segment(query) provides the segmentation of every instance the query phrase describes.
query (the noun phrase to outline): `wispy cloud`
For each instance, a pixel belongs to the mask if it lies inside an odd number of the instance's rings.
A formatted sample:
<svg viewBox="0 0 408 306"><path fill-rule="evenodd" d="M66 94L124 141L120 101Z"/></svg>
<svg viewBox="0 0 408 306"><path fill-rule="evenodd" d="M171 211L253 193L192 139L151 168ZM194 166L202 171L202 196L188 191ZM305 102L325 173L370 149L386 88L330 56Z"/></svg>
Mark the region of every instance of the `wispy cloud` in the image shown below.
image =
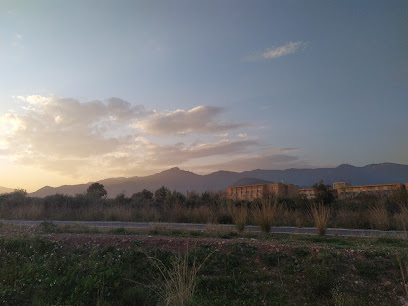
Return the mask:
<svg viewBox="0 0 408 306"><path fill-rule="evenodd" d="M284 45L276 47L269 48L264 51L263 52L254 54L246 57L245 60L250 61L265 60L272 59L276 58L295 53L298 49L306 47L306 43L301 41L296 41L298 42L290 42Z"/></svg>

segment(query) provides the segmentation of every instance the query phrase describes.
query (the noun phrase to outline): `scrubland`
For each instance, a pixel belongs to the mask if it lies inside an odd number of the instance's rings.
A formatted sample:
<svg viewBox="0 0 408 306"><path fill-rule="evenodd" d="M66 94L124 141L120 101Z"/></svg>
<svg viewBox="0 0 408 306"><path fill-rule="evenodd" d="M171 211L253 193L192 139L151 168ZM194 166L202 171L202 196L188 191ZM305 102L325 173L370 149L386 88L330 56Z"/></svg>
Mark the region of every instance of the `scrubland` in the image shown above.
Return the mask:
<svg viewBox="0 0 408 306"><path fill-rule="evenodd" d="M227 199L225 193L211 193L207 192L202 194L191 193L187 196L177 192L171 192L163 187L161 196L141 192L128 197L122 194L113 199L95 196L91 194L80 194L72 196L58 194L41 198L28 197L23 191L0 195L0 219L50 220L97 221L128 221L225 224L235 224L240 231L244 230L245 225L259 225L266 233L271 226L290 226L303 227L320 226L324 234L324 227L359 229L399 230L405 230L408 225L408 195L405 190L393 193L390 197L382 198L371 195L361 195L353 199L343 200L336 199L329 203L318 202L300 197L294 198L275 198L270 200L234 201Z"/></svg>

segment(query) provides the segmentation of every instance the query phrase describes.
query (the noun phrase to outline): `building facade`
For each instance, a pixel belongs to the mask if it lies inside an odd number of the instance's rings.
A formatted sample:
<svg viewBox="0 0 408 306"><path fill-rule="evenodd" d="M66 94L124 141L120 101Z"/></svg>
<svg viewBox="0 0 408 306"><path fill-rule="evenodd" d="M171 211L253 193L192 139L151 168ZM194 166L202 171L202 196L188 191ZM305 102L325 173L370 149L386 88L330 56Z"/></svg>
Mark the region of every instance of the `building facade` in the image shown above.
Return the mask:
<svg viewBox="0 0 408 306"><path fill-rule="evenodd" d="M392 183L388 184L365 185L353 186L341 186L336 188L337 193L339 199L351 198L356 196L360 194L368 194L383 197L389 196L394 190L403 190L406 188L406 184L396 183Z"/></svg>
<svg viewBox="0 0 408 306"><path fill-rule="evenodd" d="M236 200L253 200L257 198L262 199L267 199L274 196L285 197L293 197L299 194L299 187L293 184L275 183L271 183L267 184L262 184L239 186L227 187L227 192L228 198Z"/></svg>
<svg viewBox="0 0 408 306"><path fill-rule="evenodd" d="M356 196L360 194L369 194L384 197L389 196L393 190L401 190L408 189L408 183L403 184L401 183L379 184L373 185L363 185L353 186L349 183L345 182L334 182L332 190L335 196L341 199L351 198ZM307 188L305 189L300 189L299 193L309 199L314 198L315 196L313 188Z"/></svg>

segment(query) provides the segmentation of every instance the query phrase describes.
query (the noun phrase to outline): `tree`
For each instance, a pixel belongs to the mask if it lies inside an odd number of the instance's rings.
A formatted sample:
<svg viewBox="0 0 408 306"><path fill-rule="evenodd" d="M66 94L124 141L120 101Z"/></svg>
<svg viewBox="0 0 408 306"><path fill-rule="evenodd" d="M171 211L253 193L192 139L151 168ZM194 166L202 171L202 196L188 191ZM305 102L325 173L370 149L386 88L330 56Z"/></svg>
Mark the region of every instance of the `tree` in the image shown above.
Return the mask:
<svg viewBox="0 0 408 306"><path fill-rule="evenodd" d="M87 190L87 194L97 198L100 199L98 198L106 197L107 193L107 192L102 184L98 183L94 183L90 185Z"/></svg>
<svg viewBox="0 0 408 306"><path fill-rule="evenodd" d="M131 198L135 203L139 203L140 204L144 203L149 202L153 199L153 193L150 191L146 189L144 189L140 192L134 193Z"/></svg>
<svg viewBox="0 0 408 306"><path fill-rule="evenodd" d="M164 186L161 187L155 191L154 196L155 201L159 203L163 203L166 198L167 194L171 193L170 192L170 190Z"/></svg>
<svg viewBox="0 0 408 306"><path fill-rule="evenodd" d="M312 187L315 195L314 200L315 201L320 204L321 203L324 205L328 205L334 201L334 196L332 188L328 185L324 184L322 180L317 184L316 182Z"/></svg>
<svg viewBox="0 0 408 306"><path fill-rule="evenodd" d="M143 198L143 199L148 200L152 200L153 198L153 193L150 191L146 189L143 189L141 192L141 194Z"/></svg>

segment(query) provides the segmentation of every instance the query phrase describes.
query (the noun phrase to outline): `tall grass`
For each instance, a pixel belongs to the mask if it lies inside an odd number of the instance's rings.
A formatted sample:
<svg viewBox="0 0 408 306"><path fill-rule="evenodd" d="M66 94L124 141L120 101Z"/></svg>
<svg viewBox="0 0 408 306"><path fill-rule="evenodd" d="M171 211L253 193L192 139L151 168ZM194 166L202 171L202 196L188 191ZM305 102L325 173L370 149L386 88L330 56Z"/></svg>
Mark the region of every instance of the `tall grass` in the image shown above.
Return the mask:
<svg viewBox="0 0 408 306"><path fill-rule="evenodd" d="M197 276L204 263L213 254L211 253L205 258L201 264L196 263L196 257L194 256L191 264L189 264L189 252L187 251L184 255L178 254L172 261L170 267L167 267L163 262L156 258L148 255L145 253L149 260L158 271L161 277L161 281L154 285L154 288L162 298L164 305L168 305L187 306L192 304L197 283Z"/></svg>
<svg viewBox="0 0 408 306"><path fill-rule="evenodd" d="M268 233L270 232L272 226L278 210L278 202L276 198L273 204L268 200L264 200L259 204L261 205L256 205L253 209L253 211L254 217L257 223L260 227L263 232Z"/></svg>
<svg viewBox="0 0 408 306"><path fill-rule="evenodd" d="M331 210L327 207L321 203L319 204L312 205L311 209L311 213L317 229L318 233L318 235L323 236L325 235L327 229L331 214Z"/></svg>
<svg viewBox="0 0 408 306"><path fill-rule="evenodd" d="M374 229L384 230L388 230L390 225L389 219L388 212L384 204L385 203L380 203L375 205L370 209L368 211L368 218L372 229L376 228Z"/></svg>
<svg viewBox="0 0 408 306"><path fill-rule="evenodd" d="M248 210L246 206L242 205L237 207L236 205L232 204L229 207L230 213L232 217L234 223L238 232L242 233L244 231L246 223L247 223Z"/></svg>

